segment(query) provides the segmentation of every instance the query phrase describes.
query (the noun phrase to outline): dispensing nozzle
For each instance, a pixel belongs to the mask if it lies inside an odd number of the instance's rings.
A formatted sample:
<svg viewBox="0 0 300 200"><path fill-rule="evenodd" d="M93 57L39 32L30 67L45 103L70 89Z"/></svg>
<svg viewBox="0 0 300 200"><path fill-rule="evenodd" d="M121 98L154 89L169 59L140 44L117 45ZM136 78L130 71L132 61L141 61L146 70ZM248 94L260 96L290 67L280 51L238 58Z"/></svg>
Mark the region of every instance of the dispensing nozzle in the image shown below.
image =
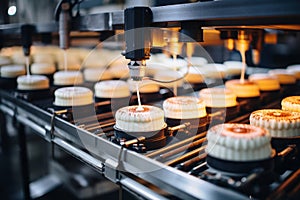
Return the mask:
<svg viewBox="0 0 300 200"><path fill-rule="evenodd" d="M69 38L70 31L71 13L71 4L69 0L63 0L57 5L56 12L56 19L59 23L59 44L60 48L64 49L68 49L70 45L70 36Z"/></svg>
<svg viewBox="0 0 300 200"><path fill-rule="evenodd" d="M145 75L146 66L146 62L145 60L150 58L151 40L151 30L149 27L152 22L152 12L150 8L146 7L134 7L125 9L124 15L125 19L125 35L126 49L124 54L127 59L131 59L128 65L130 71L130 75L133 80L138 81L142 80Z"/></svg>
<svg viewBox="0 0 300 200"><path fill-rule="evenodd" d="M238 36L236 41L235 44L236 49L241 52L244 52L248 50L250 46L250 34L244 30L240 30L239 32L238 30Z"/></svg>
<svg viewBox="0 0 300 200"><path fill-rule="evenodd" d="M35 27L34 26L29 24L26 24L21 26L21 39L23 48L23 52L25 56L29 56L30 54L30 50L32 43L32 37L35 31Z"/></svg>

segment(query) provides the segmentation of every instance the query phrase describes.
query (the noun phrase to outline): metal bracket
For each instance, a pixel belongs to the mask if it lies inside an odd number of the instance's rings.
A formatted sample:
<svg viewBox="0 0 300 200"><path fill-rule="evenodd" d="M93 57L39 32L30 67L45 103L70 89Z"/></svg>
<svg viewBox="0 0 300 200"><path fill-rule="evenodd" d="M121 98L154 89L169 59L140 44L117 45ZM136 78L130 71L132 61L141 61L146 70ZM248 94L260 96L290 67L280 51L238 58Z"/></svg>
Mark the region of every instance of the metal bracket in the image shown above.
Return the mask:
<svg viewBox="0 0 300 200"><path fill-rule="evenodd" d="M119 173L117 169L118 169L119 164L120 163L114 160L109 158L110 159L106 159L104 164L105 166L104 173L105 177L109 179L111 181L115 183L119 181Z"/></svg>

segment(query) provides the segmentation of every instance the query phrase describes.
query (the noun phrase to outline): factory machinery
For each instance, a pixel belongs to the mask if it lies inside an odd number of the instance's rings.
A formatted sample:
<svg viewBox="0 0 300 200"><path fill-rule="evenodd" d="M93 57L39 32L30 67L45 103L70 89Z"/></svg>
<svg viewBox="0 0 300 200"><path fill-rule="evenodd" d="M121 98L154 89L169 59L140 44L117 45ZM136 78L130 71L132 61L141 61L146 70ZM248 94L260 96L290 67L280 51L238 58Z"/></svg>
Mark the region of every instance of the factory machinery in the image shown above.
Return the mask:
<svg viewBox="0 0 300 200"><path fill-rule="evenodd" d="M24 126L29 127L51 144L59 147L84 163L92 167L109 180L120 185L125 189L135 194L136 198L147 199L246 199L250 198L265 199L299 198L300 177L299 162L299 141L292 142L274 156L275 163L271 170L267 167L258 165L256 169L251 171L245 170L243 174L226 173L210 170L206 163L205 144L206 144L205 131L194 136L175 142L172 133L166 136L168 140L172 140L167 146L151 150L145 149L144 138L125 140L116 139L113 128L114 122L113 115L109 112L96 114L97 124L93 118L88 116L79 120L79 124L71 117L73 109L59 110L53 109L53 98L33 99L25 94L21 95L11 90L0 90L0 102L1 119L8 115L16 120L20 134L24 134L23 130ZM1 25L2 47L19 44L23 45L25 54L29 54L32 37L37 40L58 34L60 39L59 43L61 48L65 49L69 48L70 38L70 32L100 32L100 38L105 39L113 35L119 30L125 30L125 37L126 49L123 54L130 61L128 65L132 79L140 80L144 77L145 69L145 60L149 59L152 46L154 33L146 27L156 27L165 29L174 28L188 37L179 37L176 42L202 42L204 33L208 30L219 30L224 41L234 40L251 42L252 48L258 52L253 57L253 63L259 63L259 55L261 48L261 37L266 29L296 33L300 30L300 2L296 0L269 0L237 1L226 0L222 1L210 1L155 7L132 7L125 10L72 17L70 10L72 6L70 1L61 1L57 9L57 22L46 24L15 24ZM242 123L248 123L250 113L245 112L229 122ZM280 108L280 98L268 104L263 105L262 108ZM185 130L187 124L181 126L170 128L168 132ZM238 166L229 162L225 163L230 169ZM159 103L162 99L146 103L153 104ZM16 35L22 38L21 43L15 39ZM2 127L1 135L6 129ZM95 104L96 108L103 106ZM300 91L293 91L296 95ZM29 196L29 189L25 187Z"/></svg>

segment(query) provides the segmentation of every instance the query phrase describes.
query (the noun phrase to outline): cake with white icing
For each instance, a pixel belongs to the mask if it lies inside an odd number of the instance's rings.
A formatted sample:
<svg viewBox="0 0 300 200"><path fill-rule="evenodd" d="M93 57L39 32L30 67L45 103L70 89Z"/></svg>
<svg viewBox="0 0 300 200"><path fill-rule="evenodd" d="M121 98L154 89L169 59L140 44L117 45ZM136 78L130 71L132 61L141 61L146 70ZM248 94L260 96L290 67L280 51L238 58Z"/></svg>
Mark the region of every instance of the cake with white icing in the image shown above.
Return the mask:
<svg viewBox="0 0 300 200"><path fill-rule="evenodd" d="M24 65L5 65L0 68L0 71L1 77L8 78L16 78L18 76L26 74L26 71Z"/></svg>
<svg viewBox="0 0 300 200"><path fill-rule="evenodd" d="M262 128L246 124L234 124L226 123L217 125L209 129L207 133L207 141L208 141L206 149L207 154L215 158L231 161L255 161L267 159L271 158L272 150L270 142L271 137L267 130Z"/></svg>
<svg viewBox="0 0 300 200"><path fill-rule="evenodd" d="M55 98L54 105L59 106L67 106L65 107L72 106L79 106L88 105L93 103L93 93L90 89L83 87L64 87L56 90L54 94L55 96Z"/></svg>
<svg viewBox="0 0 300 200"><path fill-rule="evenodd" d="M166 99L163 103L163 108L165 113L165 117L175 119L188 119L201 118L206 117L207 113L206 112L205 105L202 99L196 98L198 97L183 96L179 96L177 97L173 97Z"/></svg>
<svg viewBox="0 0 300 200"><path fill-rule="evenodd" d="M113 78L113 76L110 71L105 69L106 68L85 68L83 72L84 80L87 81L92 82L96 82L102 80L108 80Z"/></svg>
<svg viewBox="0 0 300 200"><path fill-rule="evenodd" d="M291 96L284 98L281 102L282 110L292 111L296 112L300 112L300 96Z"/></svg>
<svg viewBox="0 0 300 200"><path fill-rule="evenodd" d="M291 65L287 67L287 71L290 73L294 74L294 75L298 81L299 79L300 81L300 64L293 64L295 65Z"/></svg>
<svg viewBox="0 0 300 200"><path fill-rule="evenodd" d="M124 81L120 80L105 80L107 81L102 81L95 84L94 89L95 87L95 96L99 98L121 98L128 97L130 96L130 92L128 84Z"/></svg>
<svg viewBox="0 0 300 200"><path fill-rule="evenodd" d="M59 71L54 74L54 85L61 86L74 85L78 84L82 84L83 82L83 76L81 72L79 71Z"/></svg>
<svg viewBox="0 0 300 200"><path fill-rule="evenodd" d="M30 70L32 74L46 74L44 75L53 74L56 70L56 68L54 64L48 63L33 63L31 66Z"/></svg>
<svg viewBox="0 0 300 200"><path fill-rule="evenodd" d="M217 108L224 107L232 107L237 106L236 95L230 90L223 88L204 88L206 89L202 89L199 93L200 98L203 99L206 106L207 107L213 107Z"/></svg>
<svg viewBox="0 0 300 200"><path fill-rule="evenodd" d="M296 112L286 111L278 109L261 109L263 110L258 110L251 113L250 118L250 124L256 126L261 127L267 129L270 133L272 137L290 137L299 136L300 134L300 113Z"/></svg>
<svg viewBox="0 0 300 200"><path fill-rule="evenodd" d="M124 107L120 109L117 111L115 116L116 122L116 128L117 128L125 132L146 132L159 131L165 127L164 117L164 113L162 109L159 108L154 106L142 105L143 110L139 110L137 106L130 106Z"/></svg>
<svg viewBox="0 0 300 200"><path fill-rule="evenodd" d="M18 86L17 86L19 90L39 90L48 89L49 87L49 80L46 76L38 75L33 75L27 76L29 75L22 75L24 76L20 76L17 78L17 82Z"/></svg>

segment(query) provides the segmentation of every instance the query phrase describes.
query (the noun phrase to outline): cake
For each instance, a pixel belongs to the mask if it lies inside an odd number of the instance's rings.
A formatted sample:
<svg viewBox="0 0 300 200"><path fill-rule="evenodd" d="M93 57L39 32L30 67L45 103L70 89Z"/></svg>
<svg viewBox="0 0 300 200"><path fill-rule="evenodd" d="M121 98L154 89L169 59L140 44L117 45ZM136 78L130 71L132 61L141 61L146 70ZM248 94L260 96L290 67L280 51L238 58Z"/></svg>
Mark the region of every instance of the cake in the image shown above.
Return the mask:
<svg viewBox="0 0 300 200"><path fill-rule="evenodd" d="M108 70L111 74L113 78L118 79L127 79L129 76L129 69L127 65L112 65Z"/></svg>
<svg viewBox="0 0 300 200"><path fill-rule="evenodd" d="M249 80L255 83L256 83L260 90L262 103L266 104L275 100L279 98L280 96L280 84L277 78L274 77L268 74L260 73L256 73L258 74L252 74L249 76Z"/></svg>
<svg viewBox="0 0 300 200"><path fill-rule="evenodd" d="M55 60L55 59L53 55L49 53L36 53L38 54L34 54L33 57L33 62L36 63L44 63L53 64L54 66Z"/></svg>
<svg viewBox="0 0 300 200"><path fill-rule="evenodd" d="M31 68L30 70L32 74L41 74L46 75L53 74L56 70L56 68L54 64L48 63L33 63L32 65L31 63Z"/></svg>
<svg viewBox="0 0 300 200"><path fill-rule="evenodd" d="M230 120L236 117L238 113L239 109L235 94L231 91L227 89L223 88L207 88L200 90L199 94L200 98L204 101L206 108L207 113L212 114L212 113L221 112L221 115L217 115L214 117L212 117L212 122L210 122L214 124L217 123L222 123L222 122Z"/></svg>
<svg viewBox="0 0 300 200"><path fill-rule="evenodd" d="M24 65L5 65L0 68L1 77L8 78L16 78L18 76L26 74L26 71Z"/></svg>
<svg viewBox="0 0 300 200"><path fill-rule="evenodd" d="M208 63L203 66L204 67L199 67L199 69L201 73L205 78L218 79L223 79L225 77L226 73L226 66L222 64L214 63Z"/></svg>
<svg viewBox="0 0 300 200"><path fill-rule="evenodd" d="M267 130L254 126L246 124L232 124L226 123L217 125L209 129L207 133L207 144L206 151L208 155L222 160L233 161L245 162L250 161L255 161L267 159L271 158L272 152L270 141L271 139L270 135Z"/></svg>
<svg viewBox="0 0 300 200"><path fill-rule="evenodd" d="M253 82L245 80L242 84L239 79L235 79L233 80L226 81L225 85L226 89L228 89L235 93L237 97L237 101L239 102L241 111L246 112L248 112L257 109L260 105L260 91L258 85L257 85Z"/></svg>
<svg viewBox="0 0 300 200"><path fill-rule="evenodd" d="M12 62L11 61L8 57L0 56L0 66L8 65Z"/></svg>
<svg viewBox="0 0 300 200"><path fill-rule="evenodd" d="M229 76L240 76L241 74L242 69L243 65L244 64L240 61L225 61L223 64L227 67L226 70L226 75Z"/></svg>
<svg viewBox="0 0 300 200"><path fill-rule="evenodd" d="M270 71L268 73L272 76L276 77L281 85L292 85L296 83L296 78L294 74L285 69L276 69L272 70L268 70Z"/></svg>
<svg viewBox="0 0 300 200"><path fill-rule="evenodd" d="M102 81L95 84L94 89L95 87L95 96L99 98L119 98L128 97L130 96L130 92L128 84L124 81L120 80L105 80L107 81Z"/></svg>
<svg viewBox="0 0 300 200"><path fill-rule="evenodd" d="M0 68L0 88L5 89L15 89L17 86L17 81L16 81L18 76L26 74L26 71L24 66L22 65L5 65Z"/></svg>
<svg viewBox="0 0 300 200"><path fill-rule="evenodd" d="M161 70L161 71L157 73L154 75L154 79L157 80L162 81L167 83L161 83L159 84L165 87L170 88L174 87L174 85L176 82L177 87L181 87L183 84L183 79L178 80L175 82L169 82L169 81L173 81L177 79L182 77L182 74L176 71L170 70Z"/></svg>
<svg viewBox="0 0 300 200"><path fill-rule="evenodd" d="M178 119L189 119L206 117L207 114L205 109L205 105L203 101L203 100L196 98L198 97L183 96L179 96L177 97L173 97L166 99L163 103L163 108L165 113L165 117L169 118Z"/></svg>
<svg viewBox="0 0 300 200"><path fill-rule="evenodd" d="M294 75L298 81L299 79L300 81L300 64L293 64L295 65L291 65L287 67L287 71L290 73L294 74Z"/></svg>
<svg viewBox="0 0 300 200"><path fill-rule="evenodd" d="M190 67L188 72L186 76L185 77L185 81L186 81L191 84L196 84L203 83L204 81L204 77L198 67ZM185 70L181 70L182 75L184 75L186 73L187 69L183 69Z"/></svg>
<svg viewBox="0 0 300 200"><path fill-rule="evenodd" d="M264 109L262 110L258 110L251 113L250 118L250 124L252 125L261 127L267 129L270 133L272 137L290 137L299 136L300 134L300 113L296 112L286 111L278 109Z"/></svg>
<svg viewBox="0 0 300 200"><path fill-rule="evenodd" d="M165 127L164 116L164 112L160 108L152 106L144 105L142 105L143 109L144 110L140 110L139 111L138 106L130 106L124 107L120 109L116 112L115 118L116 122L116 128L126 132L134 133L135 132L146 132L159 131Z"/></svg>
<svg viewBox="0 0 300 200"><path fill-rule="evenodd" d="M59 71L54 74L54 85L61 86L67 86L71 85L82 84L83 82L83 76L81 72L79 71Z"/></svg>
<svg viewBox="0 0 300 200"><path fill-rule="evenodd" d="M204 102L200 99L196 97L186 96L180 96L176 97L172 97L167 99L163 102L163 109L165 114L166 122L169 126L175 126L186 123L190 123L189 130L190 133L197 133L202 132L206 130L207 120L207 114Z"/></svg>
<svg viewBox="0 0 300 200"><path fill-rule="evenodd" d="M54 105L59 106L65 107L72 106L79 106L88 105L93 103L93 93L90 89L83 87L64 87L57 89L54 94L55 98Z"/></svg>
<svg viewBox="0 0 300 200"><path fill-rule="evenodd" d="M79 70L81 67L81 62L79 57L77 56L73 56L69 55L69 52L67 58L66 64L67 62L67 70ZM61 55L63 54L59 54L58 58L57 56L58 68L60 70L65 70L65 60L64 56Z"/></svg>
<svg viewBox="0 0 300 200"><path fill-rule="evenodd" d="M108 80L113 78L113 77L110 71L105 69L106 68L85 68L83 72L84 80L90 82L97 82L101 80Z"/></svg>
<svg viewBox="0 0 300 200"><path fill-rule="evenodd" d="M207 107L215 108L219 108L232 107L237 106L236 95L230 90L223 88L205 88L207 89L202 89L199 93L200 98L203 99L206 106Z"/></svg>
<svg viewBox="0 0 300 200"><path fill-rule="evenodd" d="M130 79L128 79L127 82L132 93L131 104L138 104L137 93L136 95L137 89L137 83L138 85L138 86L140 94L140 99L143 104L146 104L150 102L158 101L162 99L162 95L160 93L160 86L157 82L150 80L145 80L137 82Z"/></svg>
<svg viewBox="0 0 300 200"><path fill-rule="evenodd" d="M249 81L256 83L260 90L261 91L279 91L280 89L280 84L277 78L268 74L260 73L256 73L258 74L251 74L249 77Z"/></svg>
<svg viewBox="0 0 300 200"><path fill-rule="evenodd" d="M281 102L282 110L298 112L300 112L300 96L292 96L284 98Z"/></svg>
<svg viewBox="0 0 300 200"><path fill-rule="evenodd" d="M18 90L38 90L49 89L49 80L46 76L38 75L33 75L27 76L29 75L22 75L24 76L19 76L17 79L18 86Z"/></svg>
<svg viewBox="0 0 300 200"><path fill-rule="evenodd" d="M208 63L207 59L203 57L194 57L196 56L192 57L189 59L190 58L185 58L186 61L190 62L191 65L194 66L200 67L203 66Z"/></svg>

